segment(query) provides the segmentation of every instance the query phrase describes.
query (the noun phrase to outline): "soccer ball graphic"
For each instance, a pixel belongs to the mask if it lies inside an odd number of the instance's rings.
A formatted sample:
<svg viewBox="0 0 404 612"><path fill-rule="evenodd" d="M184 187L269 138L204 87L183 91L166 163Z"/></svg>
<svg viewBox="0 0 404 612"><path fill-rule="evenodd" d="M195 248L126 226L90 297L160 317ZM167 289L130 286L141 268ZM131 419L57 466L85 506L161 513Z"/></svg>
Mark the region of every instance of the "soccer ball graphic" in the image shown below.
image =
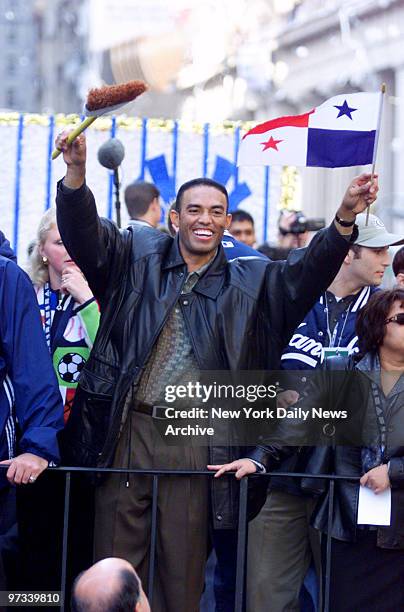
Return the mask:
<svg viewBox="0 0 404 612"><path fill-rule="evenodd" d="M86 361L80 354L76 353L66 353L60 360L58 366L58 373L61 379L66 382L70 383L74 383L78 382L80 374L86 362Z"/></svg>

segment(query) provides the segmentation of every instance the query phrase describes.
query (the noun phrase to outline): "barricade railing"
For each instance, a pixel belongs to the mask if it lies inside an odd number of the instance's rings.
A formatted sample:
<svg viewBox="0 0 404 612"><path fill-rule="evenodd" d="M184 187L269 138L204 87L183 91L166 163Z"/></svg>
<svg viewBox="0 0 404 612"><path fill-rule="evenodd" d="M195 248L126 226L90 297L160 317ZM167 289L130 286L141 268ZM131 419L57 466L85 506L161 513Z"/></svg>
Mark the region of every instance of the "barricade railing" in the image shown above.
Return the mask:
<svg viewBox="0 0 404 612"><path fill-rule="evenodd" d="M206 470L137 469L123 468L94 468L61 466L47 468L66 475L64 499L64 516L63 525L62 550L61 592L65 595L66 589L68 544L69 546L69 516L71 481L71 477L73 473L104 474L121 474L119 473L153 476L152 495L149 573L147 589L149 601L152 609L153 603L153 588L155 572L156 558L157 528L157 505L159 482L159 477L170 476L203 476L213 478L214 472ZM330 612L331 549L332 543L332 523L334 507L335 487L335 481L340 480L359 481L359 477L330 474L318 474L275 471L262 474L254 474L251 478L259 478L271 476L283 477L324 479L329 481L329 500L326 543L326 561L324 576L323 612ZM245 587L247 534L248 529L247 514L248 488L248 477L244 477L240 482L239 495L239 510L237 532L236 587L234 612L243 612L244 591ZM63 612L67 609L65 605L66 598L64 595L60 607ZM234 472L227 472L221 477L234 477Z"/></svg>

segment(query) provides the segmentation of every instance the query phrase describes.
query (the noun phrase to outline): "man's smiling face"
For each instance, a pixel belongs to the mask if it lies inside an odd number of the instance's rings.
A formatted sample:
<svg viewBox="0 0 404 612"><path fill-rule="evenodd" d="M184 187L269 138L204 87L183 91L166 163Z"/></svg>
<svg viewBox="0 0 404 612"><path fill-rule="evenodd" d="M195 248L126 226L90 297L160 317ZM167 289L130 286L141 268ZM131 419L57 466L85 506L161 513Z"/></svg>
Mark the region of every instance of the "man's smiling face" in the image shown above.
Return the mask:
<svg viewBox="0 0 404 612"><path fill-rule="evenodd" d="M202 264L214 254L222 239L224 231L229 227L231 220L231 215L227 213L227 201L225 195L213 186L199 185L187 189L182 195L179 212L172 211L174 216L173 223L179 227L179 239L181 251L185 260L188 254L194 258L200 256Z"/></svg>

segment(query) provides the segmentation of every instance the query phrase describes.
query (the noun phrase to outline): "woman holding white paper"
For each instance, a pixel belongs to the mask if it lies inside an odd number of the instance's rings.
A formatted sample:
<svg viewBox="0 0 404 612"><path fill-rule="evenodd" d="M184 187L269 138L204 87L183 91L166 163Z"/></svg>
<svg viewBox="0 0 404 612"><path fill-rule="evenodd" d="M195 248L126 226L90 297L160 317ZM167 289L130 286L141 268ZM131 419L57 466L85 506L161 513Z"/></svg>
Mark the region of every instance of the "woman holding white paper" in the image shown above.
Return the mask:
<svg viewBox="0 0 404 612"><path fill-rule="evenodd" d="M335 474L360 477L360 487L357 480L336 480L332 532L330 607L331 612L395 612L403 609L404 601L404 289L397 289L376 292L358 315L357 328L361 353L355 359L349 358L345 365L346 369L358 372L358 376L342 386L338 402L342 402L350 411L364 407L363 437L373 441L364 446L340 445L333 448L331 469ZM319 503L313 521L315 527L326 533L329 501L329 490ZM369 430L378 435L368 436Z"/></svg>

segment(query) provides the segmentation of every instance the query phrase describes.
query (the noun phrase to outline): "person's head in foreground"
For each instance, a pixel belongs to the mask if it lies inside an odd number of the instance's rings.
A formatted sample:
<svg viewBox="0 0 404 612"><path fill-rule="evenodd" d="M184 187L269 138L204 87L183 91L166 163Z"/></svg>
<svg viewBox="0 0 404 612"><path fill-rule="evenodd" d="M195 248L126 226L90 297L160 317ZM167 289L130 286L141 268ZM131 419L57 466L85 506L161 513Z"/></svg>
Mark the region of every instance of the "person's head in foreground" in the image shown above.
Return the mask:
<svg viewBox="0 0 404 612"><path fill-rule="evenodd" d="M72 612L150 612L150 607L146 596L142 588L141 581L130 563L123 559L110 557L99 561L78 576L74 583L72 593Z"/></svg>

